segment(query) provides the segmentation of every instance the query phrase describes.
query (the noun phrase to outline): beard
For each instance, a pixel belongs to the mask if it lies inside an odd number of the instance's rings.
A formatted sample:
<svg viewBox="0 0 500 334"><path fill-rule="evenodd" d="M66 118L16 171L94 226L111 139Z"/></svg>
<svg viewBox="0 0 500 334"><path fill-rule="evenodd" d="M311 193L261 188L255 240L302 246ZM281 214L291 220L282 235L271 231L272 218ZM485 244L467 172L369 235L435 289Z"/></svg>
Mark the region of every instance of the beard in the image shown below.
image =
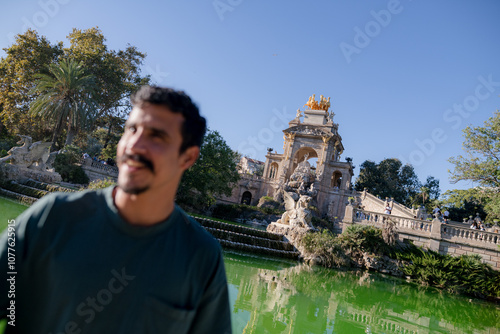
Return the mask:
<svg viewBox="0 0 500 334"><path fill-rule="evenodd" d="M133 195L138 195L145 192L150 188L149 185L140 187L138 186L131 186L124 184L123 183L123 182L118 181L118 182L117 186L123 191L128 194Z"/></svg>
<svg viewBox="0 0 500 334"><path fill-rule="evenodd" d="M134 195L138 195L147 191L150 187L150 185L144 185L140 186L131 184L128 184L127 180L120 179L120 173L119 173L117 185L123 191L128 194ZM154 174L154 167L151 161L138 154L125 154L118 158L118 165L119 167L129 159L140 162L152 173Z"/></svg>

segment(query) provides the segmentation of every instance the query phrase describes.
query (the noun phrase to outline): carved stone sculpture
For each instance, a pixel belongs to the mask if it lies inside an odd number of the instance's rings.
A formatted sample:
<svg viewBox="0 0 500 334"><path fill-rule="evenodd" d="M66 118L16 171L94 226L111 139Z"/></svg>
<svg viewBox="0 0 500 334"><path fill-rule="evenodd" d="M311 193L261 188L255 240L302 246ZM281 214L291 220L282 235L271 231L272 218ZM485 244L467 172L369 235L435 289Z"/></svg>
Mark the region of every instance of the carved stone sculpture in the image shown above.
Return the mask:
<svg viewBox="0 0 500 334"><path fill-rule="evenodd" d="M46 165L48 158L49 160L51 142L43 142L39 141L32 144L32 137L20 135L21 139L17 144L22 146L11 148L8 152L9 155L0 159L0 162L10 161L11 164L26 168L43 171L46 170Z"/></svg>

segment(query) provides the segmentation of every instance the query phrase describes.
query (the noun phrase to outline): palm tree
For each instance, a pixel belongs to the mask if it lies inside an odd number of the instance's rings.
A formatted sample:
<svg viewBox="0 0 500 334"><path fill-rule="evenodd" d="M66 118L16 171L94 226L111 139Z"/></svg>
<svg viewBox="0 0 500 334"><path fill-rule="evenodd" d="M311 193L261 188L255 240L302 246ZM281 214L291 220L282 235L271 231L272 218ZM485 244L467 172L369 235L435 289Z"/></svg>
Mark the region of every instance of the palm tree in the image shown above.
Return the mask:
<svg viewBox="0 0 500 334"><path fill-rule="evenodd" d="M67 135L65 145L70 145L78 131L91 125L95 117L96 109L96 105L95 101L92 97L94 92L94 77L91 75L85 75L82 65L72 60L63 60L58 64L51 64L49 67L50 74L39 74L35 76L38 80L33 90L34 93L39 93L39 97L30 104L30 112L41 116L54 122L55 124L52 140L54 146L59 136L63 126L67 123Z"/></svg>
<svg viewBox="0 0 500 334"><path fill-rule="evenodd" d="M420 189L421 193L420 194L422 197L422 205L424 205L426 200L428 199L429 193L429 188L425 187L421 187Z"/></svg>

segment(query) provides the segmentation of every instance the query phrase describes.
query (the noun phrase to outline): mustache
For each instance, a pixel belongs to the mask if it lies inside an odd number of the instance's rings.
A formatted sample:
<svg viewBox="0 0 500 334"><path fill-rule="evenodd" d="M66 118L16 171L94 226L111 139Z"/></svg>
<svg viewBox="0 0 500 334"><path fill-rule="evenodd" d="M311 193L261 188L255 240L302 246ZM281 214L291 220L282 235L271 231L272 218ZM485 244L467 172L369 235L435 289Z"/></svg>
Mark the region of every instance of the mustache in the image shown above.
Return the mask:
<svg viewBox="0 0 500 334"><path fill-rule="evenodd" d="M119 162L123 163L127 161L127 160L131 160L136 161L141 163L147 168L153 172L154 172L154 167L151 161L141 155L137 154L124 154L119 160Z"/></svg>

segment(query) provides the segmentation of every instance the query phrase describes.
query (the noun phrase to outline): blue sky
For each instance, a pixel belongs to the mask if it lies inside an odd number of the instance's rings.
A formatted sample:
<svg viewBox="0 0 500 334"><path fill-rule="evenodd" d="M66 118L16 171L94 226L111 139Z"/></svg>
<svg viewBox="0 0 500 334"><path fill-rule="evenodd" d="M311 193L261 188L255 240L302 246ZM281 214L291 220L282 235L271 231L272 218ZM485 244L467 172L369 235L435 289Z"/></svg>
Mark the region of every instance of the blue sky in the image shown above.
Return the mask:
<svg viewBox="0 0 500 334"><path fill-rule="evenodd" d="M110 2L91 0L19 0L3 3L0 13L0 49L12 45L13 36L31 27L54 43L62 41L67 45L66 35L74 28L85 29L97 26L102 30L111 49L124 49L128 42L147 54L144 70L159 84L185 90L199 105L211 129L219 131L232 148L259 160L264 160L267 146L282 154L283 131L312 94L329 96L345 149L342 159L352 156L356 174L364 160L379 162L386 158L398 158L413 165L422 183L429 174L439 179L442 190L471 187L471 183L450 184L448 170L452 168L446 159L462 154L462 129L468 125L481 126L500 106L500 67L498 61L500 53L500 2L496 0L460 0L426 1L422 0L360 1L252 1L246 0L130 1Z"/></svg>

